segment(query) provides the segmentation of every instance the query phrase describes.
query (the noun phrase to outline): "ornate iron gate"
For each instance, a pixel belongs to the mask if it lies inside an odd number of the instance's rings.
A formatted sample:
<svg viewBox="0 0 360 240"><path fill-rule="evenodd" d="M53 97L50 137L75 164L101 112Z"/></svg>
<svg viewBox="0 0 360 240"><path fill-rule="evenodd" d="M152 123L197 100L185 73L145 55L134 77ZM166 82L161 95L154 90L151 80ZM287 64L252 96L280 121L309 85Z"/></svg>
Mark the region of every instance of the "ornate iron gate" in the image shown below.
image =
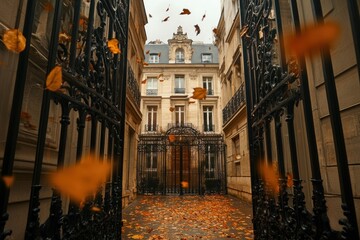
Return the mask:
<svg viewBox="0 0 360 240"><path fill-rule="evenodd" d="M63 81L61 91L52 92L45 89L43 93L40 121L38 129L36 151L26 231L25 239L120 239L121 235L122 183L122 166L125 102L127 70L127 41L129 6L129 0L88 0L88 14L85 20L80 14L82 0L69 1L55 0L53 7L53 21L47 59L46 76L57 65L62 67ZM113 163L112 176L95 197L90 197L81 209L71 204L68 211L64 210L61 195L54 189L50 209L45 209L40 205L39 196L41 188L40 179L42 172L50 105L51 101L61 107L61 125L57 161L57 169L63 168L65 153L69 150L66 143L69 126L73 124L69 118L77 114L76 126L77 130L76 161L80 160L83 154L84 132L86 124L90 124L90 152L97 152L99 158ZM27 0L24 28L24 35L27 40L25 50L20 54L10 121L1 175L10 177L13 173L15 150L19 130L20 116L28 65L32 57L30 53L35 13L41 1ZM5 225L8 218L7 210L10 190L1 181L0 198L0 240L11 234L11 230L5 230ZM67 22L71 23L71 40L66 43L59 43L60 30L66 27ZM112 54L107 45L107 41L113 38L118 38L121 54ZM39 211L49 212L49 216L45 223L39 223ZM91 211L91 207L96 207L99 211ZM67 12L63 11L63 6L67 6Z"/></svg>
<svg viewBox="0 0 360 240"><path fill-rule="evenodd" d="M280 0L246 0L240 1L241 24L246 85L246 97L248 113L248 125L250 149L254 232L256 239L359 239L358 227L355 214L354 202L353 198L338 102L330 54L328 49L321 49L321 56L331 122L333 132L342 200L342 206L344 218L339 221L343 227L341 231L335 231L330 227L322 182L316 142L306 68L304 58L295 59L301 71L286 63L283 43ZM307 208L310 204L305 202L305 195L300 177L298 154L296 147L298 139L294 127L294 115L303 110L297 105L302 102L305 122L311 169L312 205L312 210ZM278 191L269 189L265 179L265 174L258 170L258 166L264 164L275 164L279 174ZM295 30L300 33L300 26L296 0L289 2ZM312 0L312 6L317 23L323 23L323 18L320 0ZM289 147L291 167L285 168L284 148ZM293 174L293 184L292 188L287 188L287 169ZM282 119L286 121L286 131L288 132L287 145L283 142L283 134ZM272 148L276 151L277 159L272 159ZM275 38L279 41L278 50L275 50ZM274 57L275 51L279 53L276 61ZM270 141L273 133L275 142Z"/></svg>
<svg viewBox="0 0 360 240"><path fill-rule="evenodd" d="M137 185L138 192L142 194L194 194L217 193L226 193L226 187L225 162L224 160L225 152L225 147L221 135L213 134L214 135L201 134L190 125L174 126L170 127L166 133L161 135L141 135L138 150Z"/></svg>

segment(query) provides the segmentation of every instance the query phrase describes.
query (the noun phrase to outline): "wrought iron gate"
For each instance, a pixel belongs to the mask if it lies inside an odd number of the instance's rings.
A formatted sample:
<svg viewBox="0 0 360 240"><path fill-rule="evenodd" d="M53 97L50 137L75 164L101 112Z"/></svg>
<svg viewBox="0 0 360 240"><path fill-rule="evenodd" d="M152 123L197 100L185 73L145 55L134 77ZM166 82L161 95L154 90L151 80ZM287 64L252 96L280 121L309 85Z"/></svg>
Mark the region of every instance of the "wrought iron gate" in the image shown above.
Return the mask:
<svg viewBox="0 0 360 240"><path fill-rule="evenodd" d="M225 147L221 135L213 134L215 135L201 134L190 125L171 126L164 135L141 135L138 147L137 186L138 192L142 194L194 194L217 193L226 193L226 187L225 162L224 160L225 152Z"/></svg>
<svg viewBox="0 0 360 240"><path fill-rule="evenodd" d="M358 227L355 214L355 210L340 114L330 54L328 49L321 49L321 56L331 122L334 139L343 212L344 218L339 221L343 227L341 231L334 231L330 226L321 175L314 128L306 68L304 58L294 59L301 71L286 63L283 42L283 36L280 6L280 0L245 0L240 2L242 40L243 44L243 57L245 66L246 94L250 150L254 232L256 239L359 239ZM306 202L301 177L300 166L302 162L298 161L297 143L299 139L294 128L294 117L302 111L304 116L311 169L312 209L306 208L311 204ZM269 189L265 180L266 176L257 169L262 164L275 164L279 174L278 191ZM297 32L301 32L297 5L299 1L289 0L293 24ZM311 0L312 8L318 24L323 23L323 17L320 0ZM285 159L283 151L287 147L290 152L290 167L285 167ZM293 186L289 188L287 184L287 171L293 172ZM287 141L288 145L284 142L282 120L286 120ZM273 159L272 149L276 151L277 159ZM352 20L353 27L359 25ZM274 56L275 52L279 53L276 60ZM275 142L271 140L274 133ZM298 102L302 103L302 110ZM354 4L355 0L348 7Z"/></svg>
<svg viewBox="0 0 360 240"><path fill-rule="evenodd" d="M45 60L46 76L57 65L62 67L63 80L64 82L60 91L51 92L45 89L43 93L40 121L38 129L36 151L25 239L120 239L121 235L122 183L122 166L125 102L127 70L127 41L129 6L129 0L93 0L87 1L86 18L80 14L82 1L78 0L71 1L53 0L53 18L50 42ZM80 160L83 154L86 126L90 127L90 151L95 153L102 161L111 161L114 167L112 171L112 177L104 184L95 197L89 197L81 209L71 203L68 210L63 208L62 196L54 189L50 209L45 209L40 204L39 196L41 189L40 180L42 173L50 104L56 103L61 111L60 123L61 127L60 131L57 161L56 165L59 170L64 166L66 152L71 151L66 143L70 126L77 125L76 161ZM25 49L20 55L17 70L15 89L2 169L1 176L11 176L13 172L15 149L19 131L20 115L29 62L34 60L33 47L34 43L33 37L34 16L42 1L28 0L26 10L24 29L24 35L27 40ZM11 230L5 230L5 225L8 218L7 210L10 190L1 181L0 198L0 240L11 234ZM112 54L107 45L107 41L113 38L118 38L121 54ZM65 43L59 41L60 31L67 27L67 23L72 26L70 40ZM45 223L39 223L39 211L49 212L49 216ZM76 123L70 121L72 116L77 116ZM99 211L91 211L91 207L96 207Z"/></svg>

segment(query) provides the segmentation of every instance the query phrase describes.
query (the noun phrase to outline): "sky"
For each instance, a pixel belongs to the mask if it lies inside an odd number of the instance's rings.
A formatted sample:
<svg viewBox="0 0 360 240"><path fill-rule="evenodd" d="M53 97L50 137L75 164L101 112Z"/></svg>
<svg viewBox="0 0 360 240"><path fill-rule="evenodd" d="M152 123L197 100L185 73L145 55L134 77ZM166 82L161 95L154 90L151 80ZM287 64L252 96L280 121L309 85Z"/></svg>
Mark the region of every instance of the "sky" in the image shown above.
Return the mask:
<svg viewBox="0 0 360 240"><path fill-rule="evenodd" d="M144 0L148 22L145 26L147 37L147 42L159 39L165 43L172 38L173 34L177 32L178 26L182 26L184 33L187 33L187 36L194 41L201 41L205 43L213 43L214 39L212 30L217 27L221 12L220 5L220 0ZM184 7L192 13L189 15L180 15ZM200 33L196 36L194 24L198 24L200 28ZM161 21L170 16L167 21L163 22ZM205 19L202 22L202 18L205 13ZM170 9L166 11L168 7Z"/></svg>

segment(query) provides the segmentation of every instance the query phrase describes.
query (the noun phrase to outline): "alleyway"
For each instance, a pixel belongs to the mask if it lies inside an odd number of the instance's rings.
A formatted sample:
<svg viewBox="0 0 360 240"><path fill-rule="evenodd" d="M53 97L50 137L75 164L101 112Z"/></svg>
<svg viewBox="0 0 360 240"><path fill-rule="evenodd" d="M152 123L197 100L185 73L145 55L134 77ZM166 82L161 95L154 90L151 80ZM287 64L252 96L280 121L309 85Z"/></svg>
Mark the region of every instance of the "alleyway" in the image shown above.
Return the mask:
<svg viewBox="0 0 360 240"><path fill-rule="evenodd" d="M177 240L219 239L253 239L253 235L251 219L251 214L252 210L251 205L231 196L217 195L207 195L205 196L140 196L123 211L123 219L122 239Z"/></svg>

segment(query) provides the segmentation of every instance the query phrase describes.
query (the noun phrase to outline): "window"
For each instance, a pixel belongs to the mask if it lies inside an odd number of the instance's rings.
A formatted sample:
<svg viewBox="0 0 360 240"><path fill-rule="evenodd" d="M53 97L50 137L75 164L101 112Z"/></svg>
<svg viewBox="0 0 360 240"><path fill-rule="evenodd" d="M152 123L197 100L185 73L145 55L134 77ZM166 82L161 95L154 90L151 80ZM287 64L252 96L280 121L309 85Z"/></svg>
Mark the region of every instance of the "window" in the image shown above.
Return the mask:
<svg viewBox="0 0 360 240"><path fill-rule="evenodd" d="M147 84L146 95L157 95L158 91L158 79L156 78L147 78Z"/></svg>
<svg viewBox="0 0 360 240"><path fill-rule="evenodd" d="M232 150L234 161L233 169L232 174L234 176L241 176L240 161L241 156L240 153L240 140L239 136L237 136L232 139L233 144L232 145Z"/></svg>
<svg viewBox="0 0 360 240"><path fill-rule="evenodd" d="M185 93L185 84L184 75L176 75L175 78L175 93Z"/></svg>
<svg viewBox="0 0 360 240"><path fill-rule="evenodd" d="M213 86L213 84L212 77L203 77L203 88L206 88L207 90L207 95L214 95Z"/></svg>
<svg viewBox="0 0 360 240"><path fill-rule="evenodd" d="M148 106L147 111L148 109L147 119L148 117L147 125L145 126L146 130L152 132L157 130L157 106Z"/></svg>
<svg viewBox="0 0 360 240"><path fill-rule="evenodd" d="M205 178L215 178L215 149L213 145L207 144L205 147Z"/></svg>
<svg viewBox="0 0 360 240"><path fill-rule="evenodd" d="M175 53L176 57L175 55L176 59L175 57L175 63L184 63L184 50L182 49L177 49Z"/></svg>
<svg viewBox="0 0 360 240"><path fill-rule="evenodd" d="M213 107L211 106L204 106L203 108L204 126L204 132L212 132L214 131L213 118Z"/></svg>
<svg viewBox="0 0 360 240"><path fill-rule="evenodd" d="M146 158L146 169L147 171L156 172L157 170L157 157L156 146L154 145L150 145L147 147Z"/></svg>
<svg viewBox="0 0 360 240"><path fill-rule="evenodd" d="M184 123L185 117L185 113L184 106L176 106L175 109L175 121L177 126L183 125Z"/></svg>
<svg viewBox="0 0 360 240"><path fill-rule="evenodd" d="M151 53L149 57L149 63L159 63L159 57L158 53Z"/></svg>
<svg viewBox="0 0 360 240"><path fill-rule="evenodd" d="M202 63L212 63L212 54L210 53L203 53L202 56Z"/></svg>

